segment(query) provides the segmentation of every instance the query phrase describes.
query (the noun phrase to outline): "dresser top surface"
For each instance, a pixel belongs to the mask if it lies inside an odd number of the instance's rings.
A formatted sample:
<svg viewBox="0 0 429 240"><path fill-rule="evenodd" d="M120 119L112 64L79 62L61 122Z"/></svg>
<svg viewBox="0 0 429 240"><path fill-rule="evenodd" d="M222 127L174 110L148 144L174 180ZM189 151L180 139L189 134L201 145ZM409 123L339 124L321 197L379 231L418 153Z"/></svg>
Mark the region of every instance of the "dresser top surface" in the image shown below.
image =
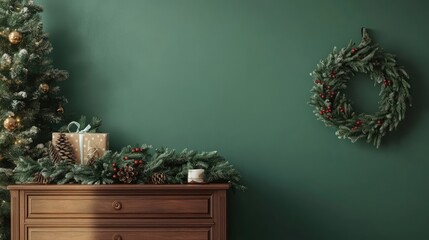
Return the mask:
<svg viewBox="0 0 429 240"><path fill-rule="evenodd" d="M125 190L129 191L136 190L136 191L141 190L226 190L230 188L230 184L116 184L94 185L72 184L67 184L63 185L59 184L46 185L36 184L19 184L15 185L10 185L6 188L12 190L42 190L46 191L53 190L110 190Z"/></svg>

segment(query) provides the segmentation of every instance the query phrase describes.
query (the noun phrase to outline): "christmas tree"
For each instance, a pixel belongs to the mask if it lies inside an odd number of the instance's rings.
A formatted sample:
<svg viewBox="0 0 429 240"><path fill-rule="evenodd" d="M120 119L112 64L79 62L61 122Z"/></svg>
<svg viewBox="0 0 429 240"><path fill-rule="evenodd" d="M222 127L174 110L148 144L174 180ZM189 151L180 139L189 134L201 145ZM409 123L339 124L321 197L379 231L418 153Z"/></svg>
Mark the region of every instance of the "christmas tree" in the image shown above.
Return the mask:
<svg viewBox="0 0 429 240"><path fill-rule="evenodd" d="M54 68L50 56L52 47L43 28L40 15L42 8L29 0L0 0L0 118L4 125L0 130L0 240L9 239L10 218L9 220L10 205L9 193L6 189L7 185L14 183L12 176L12 172L17 155L24 155L34 159L38 159L48 154L45 142L50 139L51 128L54 123L62 122L66 99L60 95L60 89L56 84L60 81L65 80L68 76L67 72Z"/></svg>

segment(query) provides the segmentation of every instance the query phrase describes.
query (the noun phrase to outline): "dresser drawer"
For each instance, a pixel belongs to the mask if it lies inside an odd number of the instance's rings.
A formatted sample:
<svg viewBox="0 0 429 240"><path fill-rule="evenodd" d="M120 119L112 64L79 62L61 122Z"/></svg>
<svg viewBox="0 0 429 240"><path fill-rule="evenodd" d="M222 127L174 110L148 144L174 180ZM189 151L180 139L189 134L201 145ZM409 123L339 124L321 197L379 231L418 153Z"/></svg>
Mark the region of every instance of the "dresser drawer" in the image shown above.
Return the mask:
<svg viewBox="0 0 429 240"><path fill-rule="evenodd" d="M53 228L29 227L27 230L28 237L25 239L32 240L45 240L49 239L62 240L211 240L211 232L210 228L134 228Z"/></svg>
<svg viewBox="0 0 429 240"><path fill-rule="evenodd" d="M87 195L82 195L76 196L70 195L36 195L28 194L26 199L27 201L26 218L30 219L35 218L131 218L211 218L212 200L212 195L170 195L166 196L162 195L136 196L125 196L99 195L95 196Z"/></svg>
<svg viewBox="0 0 429 240"><path fill-rule="evenodd" d="M84 185L37 185L8 185L11 197L11 240L174 240L226 240L227 232L227 196L228 184L168 184L164 185L140 184Z"/></svg>

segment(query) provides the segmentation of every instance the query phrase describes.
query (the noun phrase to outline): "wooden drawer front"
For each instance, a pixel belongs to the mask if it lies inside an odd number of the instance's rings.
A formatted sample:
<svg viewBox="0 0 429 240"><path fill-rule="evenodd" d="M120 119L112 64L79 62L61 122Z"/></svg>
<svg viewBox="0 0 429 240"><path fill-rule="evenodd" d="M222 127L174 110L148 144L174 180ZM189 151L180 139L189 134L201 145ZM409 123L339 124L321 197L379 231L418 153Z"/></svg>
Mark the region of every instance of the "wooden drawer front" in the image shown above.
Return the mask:
<svg viewBox="0 0 429 240"><path fill-rule="evenodd" d="M28 240L211 240L211 232L210 228L138 228L140 229L132 228L51 228L29 227L27 232L28 234Z"/></svg>
<svg viewBox="0 0 429 240"><path fill-rule="evenodd" d="M211 195L198 195L186 196L182 195L156 196L75 196L27 195L27 209L26 218L33 218L113 218L193 218L211 218L212 201Z"/></svg>

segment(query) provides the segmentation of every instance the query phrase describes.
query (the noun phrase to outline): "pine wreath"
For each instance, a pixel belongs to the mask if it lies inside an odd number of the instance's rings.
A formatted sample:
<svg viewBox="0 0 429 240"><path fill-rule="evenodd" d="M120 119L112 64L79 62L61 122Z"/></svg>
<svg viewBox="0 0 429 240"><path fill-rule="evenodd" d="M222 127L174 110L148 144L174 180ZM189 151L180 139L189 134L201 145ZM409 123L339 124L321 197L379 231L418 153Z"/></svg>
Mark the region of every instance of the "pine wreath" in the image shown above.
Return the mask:
<svg viewBox="0 0 429 240"><path fill-rule="evenodd" d="M320 61L316 68L310 75L313 77L315 85L311 88L312 95L309 104L313 106L316 117L328 126L335 127L338 138L349 138L352 142L356 142L359 138L366 138L367 142L371 142L378 148L381 142L381 138L385 135L387 131L391 131L397 127L400 121L404 120L407 104L411 105L411 99L409 91L410 86L407 81L409 77L403 67L397 65L397 61L394 55L386 52L371 40L365 28L362 28L362 41L357 46L352 42L346 47L338 51L334 48L333 52L329 54L327 58ZM357 113L353 111L351 101L345 96L344 91L347 86L347 81L353 77L357 73L365 73L381 87L380 93L379 110L376 114Z"/></svg>

